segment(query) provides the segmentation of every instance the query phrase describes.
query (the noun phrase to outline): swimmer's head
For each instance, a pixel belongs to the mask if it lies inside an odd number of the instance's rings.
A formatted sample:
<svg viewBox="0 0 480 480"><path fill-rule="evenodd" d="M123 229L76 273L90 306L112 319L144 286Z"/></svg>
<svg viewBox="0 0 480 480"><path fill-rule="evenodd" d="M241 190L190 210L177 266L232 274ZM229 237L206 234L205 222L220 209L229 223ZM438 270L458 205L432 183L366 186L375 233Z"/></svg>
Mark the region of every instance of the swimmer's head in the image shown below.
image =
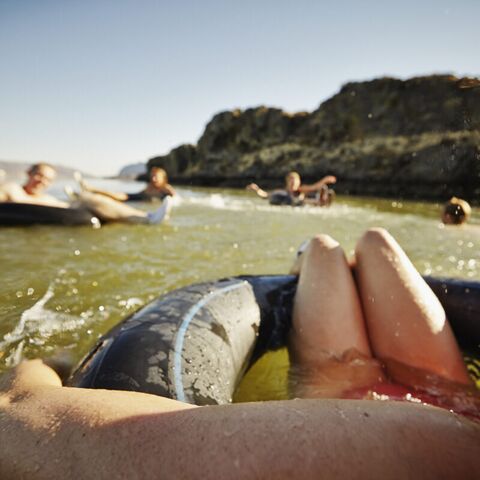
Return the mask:
<svg viewBox="0 0 480 480"><path fill-rule="evenodd" d="M285 176L286 187L288 191L294 191L298 190L301 184L301 178L298 172L292 171Z"/></svg>
<svg viewBox="0 0 480 480"><path fill-rule="evenodd" d="M161 187L165 186L168 182L168 177L166 171L162 168L157 167L153 167L150 171L150 183L156 187L158 188Z"/></svg>
<svg viewBox="0 0 480 480"><path fill-rule="evenodd" d="M442 223L449 225L459 225L465 223L469 218L471 214L471 208L469 204L464 200L460 199L456 197L452 197L445 205L442 214Z"/></svg>
<svg viewBox="0 0 480 480"><path fill-rule="evenodd" d="M47 163L35 163L27 170L28 178L25 188L27 192L32 194L45 189L55 180L56 176L56 172L55 168L51 165Z"/></svg>

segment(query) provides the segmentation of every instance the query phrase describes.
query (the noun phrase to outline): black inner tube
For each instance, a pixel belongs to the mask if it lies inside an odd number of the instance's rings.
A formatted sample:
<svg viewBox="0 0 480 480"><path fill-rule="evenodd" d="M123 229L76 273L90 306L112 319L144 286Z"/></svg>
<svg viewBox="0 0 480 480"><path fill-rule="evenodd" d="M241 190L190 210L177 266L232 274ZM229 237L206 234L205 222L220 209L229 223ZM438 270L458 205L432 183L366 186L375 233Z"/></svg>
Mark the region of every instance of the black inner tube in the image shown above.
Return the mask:
<svg viewBox="0 0 480 480"><path fill-rule="evenodd" d="M0 205L0 225L19 225L23 226L40 224L57 225L95 225L99 222L88 210L81 208L65 208L32 204L20 203L2 203Z"/></svg>
<svg viewBox="0 0 480 480"><path fill-rule="evenodd" d="M262 276L245 276L188 286L174 291L152 302L120 323L104 336L82 362L68 381L69 385L80 387L141 391L200 405L230 403L235 388L246 370L267 351L277 349L286 345L291 324L291 314L298 277L283 275ZM480 283L446 279L425 278L442 302L461 348L480 354Z"/></svg>

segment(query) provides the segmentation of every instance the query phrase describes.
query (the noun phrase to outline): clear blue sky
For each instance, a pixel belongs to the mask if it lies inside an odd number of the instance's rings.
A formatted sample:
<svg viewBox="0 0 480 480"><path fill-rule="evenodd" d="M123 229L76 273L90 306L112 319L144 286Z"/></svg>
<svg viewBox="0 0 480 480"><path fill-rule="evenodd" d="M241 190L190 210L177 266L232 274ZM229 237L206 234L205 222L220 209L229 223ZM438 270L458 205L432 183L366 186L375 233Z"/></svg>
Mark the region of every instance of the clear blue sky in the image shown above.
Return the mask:
<svg viewBox="0 0 480 480"><path fill-rule="evenodd" d="M453 73L459 75L480 75L480 0L365 0L361 1L283 0L169 0L0 0L0 160L47 161L99 174L113 174L126 164L143 161L183 143L196 143L208 120L219 111L260 105L275 106L289 111L312 110L337 91L343 83L386 75L403 78L434 73Z"/></svg>

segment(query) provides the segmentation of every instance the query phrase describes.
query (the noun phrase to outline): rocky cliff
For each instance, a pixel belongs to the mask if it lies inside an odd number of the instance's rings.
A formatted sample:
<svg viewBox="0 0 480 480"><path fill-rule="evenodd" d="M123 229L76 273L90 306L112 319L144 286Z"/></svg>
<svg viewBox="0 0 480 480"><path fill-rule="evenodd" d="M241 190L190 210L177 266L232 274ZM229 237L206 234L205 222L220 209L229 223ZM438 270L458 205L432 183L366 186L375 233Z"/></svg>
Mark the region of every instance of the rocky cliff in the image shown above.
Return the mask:
<svg viewBox="0 0 480 480"><path fill-rule="evenodd" d="M283 178L288 171L297 170L305 181L312 181L326 174L334 174L339 178L335 191L342 193L442 200L454 194L475 202L480 195L480 80L437 75L404 80L382 78L367 82L348 83L335 95L323 103L314 111L289 114L279 109L263 107L222 112L214 116L207 126L197 145L183 145L173 150L167 155L149 159L148 167L161 166L167 170L173 182L209 185L243 186L252 179L266 187L283 185Z"/></svg>

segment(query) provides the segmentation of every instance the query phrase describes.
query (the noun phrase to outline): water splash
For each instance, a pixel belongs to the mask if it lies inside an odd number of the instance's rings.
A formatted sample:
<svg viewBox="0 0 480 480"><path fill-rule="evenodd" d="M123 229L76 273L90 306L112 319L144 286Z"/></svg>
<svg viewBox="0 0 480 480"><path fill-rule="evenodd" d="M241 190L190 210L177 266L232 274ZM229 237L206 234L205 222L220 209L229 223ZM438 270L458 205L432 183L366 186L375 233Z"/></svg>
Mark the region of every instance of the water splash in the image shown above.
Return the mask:
<svg viewBox="0 0 480 480"><path fill-rule="evenodd" d="M12 367L18 364L23 358L23 352L26 342L42 345L50 337L59 332L72 331L76 330L85 323L84 318L71 315L62 312L52 311L45 308L46 303L54 296L54 290L51 283L45 293L33 306L22 312L19 322L12 331L6 334L0 344L0 351L4 351L11 350L9 354L5 359L5 363L7 367Z"/></svg>

